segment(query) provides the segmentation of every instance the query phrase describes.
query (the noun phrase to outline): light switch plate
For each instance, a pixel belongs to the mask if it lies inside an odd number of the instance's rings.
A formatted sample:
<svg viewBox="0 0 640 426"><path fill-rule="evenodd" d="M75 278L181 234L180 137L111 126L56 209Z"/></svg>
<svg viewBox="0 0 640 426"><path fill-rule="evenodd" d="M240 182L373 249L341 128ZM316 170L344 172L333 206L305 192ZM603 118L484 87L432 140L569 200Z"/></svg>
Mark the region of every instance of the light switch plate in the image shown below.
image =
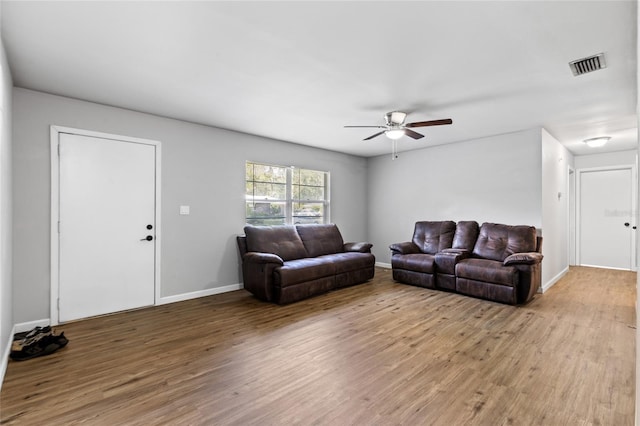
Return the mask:
<svg viewBox="0 0 640 426"><path fill-rule="evenodd" d="M189 215L190 213L190 206L186 206L182 205L184 206L180 206L180 211L179 209L180 215Z"/></svg>

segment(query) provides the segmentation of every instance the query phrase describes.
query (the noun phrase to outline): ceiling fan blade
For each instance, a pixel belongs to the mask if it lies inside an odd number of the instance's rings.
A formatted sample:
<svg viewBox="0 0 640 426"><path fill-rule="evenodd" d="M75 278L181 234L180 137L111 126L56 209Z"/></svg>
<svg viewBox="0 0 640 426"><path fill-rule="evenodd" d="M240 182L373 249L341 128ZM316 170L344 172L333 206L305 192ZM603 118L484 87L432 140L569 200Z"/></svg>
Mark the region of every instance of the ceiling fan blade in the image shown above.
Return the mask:
<svg viewBox="0 0 640 426"><path fill-rule="evenodd" d="M381 132L375 134L371 136L364 139L363 139L364 141L372 139L385 133L385 131L381 131Z"/></svg>
<svg viewBox="0 0 640 426"><path fill-rule="evenodd" d="M452 124L452 119L439 119L441 120L436 120L417 122L409 123L404 126L410 128L417 127L425 127L429 126L446 125Z"/></svg>
<svg viewBox="0 0 640 426"><path fill-rule="evenodd" d="M386 126L379 126L381 125L373 126L367 126L347 125L343 127L346 128L386 128Z"/></svg>
<svg viewBox="0 0 640 426"><path fill-rule="evenodd" d="M404 128L406 129L404 129L406 135L414 139L419 139L424 137L425 136L409 129Z"/></svg>

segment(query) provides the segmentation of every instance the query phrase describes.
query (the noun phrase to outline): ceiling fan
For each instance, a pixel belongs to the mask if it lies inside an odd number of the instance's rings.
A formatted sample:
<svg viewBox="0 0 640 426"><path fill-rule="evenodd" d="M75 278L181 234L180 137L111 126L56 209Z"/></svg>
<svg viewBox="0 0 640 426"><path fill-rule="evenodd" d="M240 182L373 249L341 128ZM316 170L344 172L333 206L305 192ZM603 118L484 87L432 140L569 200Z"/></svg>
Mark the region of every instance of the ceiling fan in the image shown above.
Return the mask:
<svg viewBox="0 0 640 426"><path fill-rule="evenodd" d="M425 136L410 129L411 128L453 124L451 119L445 119L408 123L404 123L407 114L399 111L393 111L385 114L386 125L368 126L343 126L346 128L376 128L385 129L364 139L366 141L374 138L383 134L392 140L396 140L406 135L414 139L419 139Z"/></svg>

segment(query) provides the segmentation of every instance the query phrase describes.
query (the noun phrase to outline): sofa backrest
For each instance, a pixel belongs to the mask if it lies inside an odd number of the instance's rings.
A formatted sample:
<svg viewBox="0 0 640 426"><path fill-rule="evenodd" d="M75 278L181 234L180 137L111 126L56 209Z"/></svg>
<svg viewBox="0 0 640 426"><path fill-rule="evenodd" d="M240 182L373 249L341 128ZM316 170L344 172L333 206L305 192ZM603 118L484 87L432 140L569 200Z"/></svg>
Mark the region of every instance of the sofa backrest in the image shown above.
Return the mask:
<svg viewBox="0 0 640 426"><path fill-rule="evenodd" d="M303 243L295 227L286 225L274 226L258 226L248 225L243 228L246 235L246 243L248 252L259 252L276 254L284 260L290 260L303 258L307 257L307 252Z"/></svg>
<svg viewBox="0 0 640 426"><path fill-rule="evenodd" d="M315 257L323 255L338 253L344 251L344 242L341 234L338 228L335 224L307 224L303 225L295 225L309 257Z"/></svg>
<svg viewBox="0 0 640 426"><path fill-rule="evenodd" d="M502 224L486 223L482 223L476 243L473 250L473 255L479 257L499 261L503 261L510 255L514 253L535 252L537 247L537 239L536 228L532 226L511 226Z"/></svg>
<svg viewBox="0 0 640 426"><path fill-rule="evenodd" d="M455 222L451 221L418 221L415 225L412 241L424 253L431 254L435 254L447 248L451 248L456 228Z"/></svg>
<svg viewBox="0 0 640 426"><path fill-rule="evenodd" d="M456 228L453 240L452 248L457 249L462 249L467 250L470 252L472 251L476 243L479 232L479 224L475 221L460 221L456 223Z"/></svg>
<svg viewBox="0 0 640 426"><path fill-rule="evenodd" d="M245 255L248 251L246 239L246 235L238 235L236 238L237 243L241 257Z"/></svg>

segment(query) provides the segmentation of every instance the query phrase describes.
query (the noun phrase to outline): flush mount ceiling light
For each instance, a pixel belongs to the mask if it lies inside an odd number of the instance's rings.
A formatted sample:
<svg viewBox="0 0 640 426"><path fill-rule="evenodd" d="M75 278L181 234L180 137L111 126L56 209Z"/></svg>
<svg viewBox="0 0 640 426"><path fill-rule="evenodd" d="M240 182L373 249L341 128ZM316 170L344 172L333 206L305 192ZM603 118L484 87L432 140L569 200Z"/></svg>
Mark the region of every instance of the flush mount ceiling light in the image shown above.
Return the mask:
<svg viewBox="0 0 640 426"><path fill-rule="evenodd" d="M599 137L587 139L582 142L586 143L589 147L600 147L605 145L611 138L611 137L606 136L604 137Z"/></svg>

